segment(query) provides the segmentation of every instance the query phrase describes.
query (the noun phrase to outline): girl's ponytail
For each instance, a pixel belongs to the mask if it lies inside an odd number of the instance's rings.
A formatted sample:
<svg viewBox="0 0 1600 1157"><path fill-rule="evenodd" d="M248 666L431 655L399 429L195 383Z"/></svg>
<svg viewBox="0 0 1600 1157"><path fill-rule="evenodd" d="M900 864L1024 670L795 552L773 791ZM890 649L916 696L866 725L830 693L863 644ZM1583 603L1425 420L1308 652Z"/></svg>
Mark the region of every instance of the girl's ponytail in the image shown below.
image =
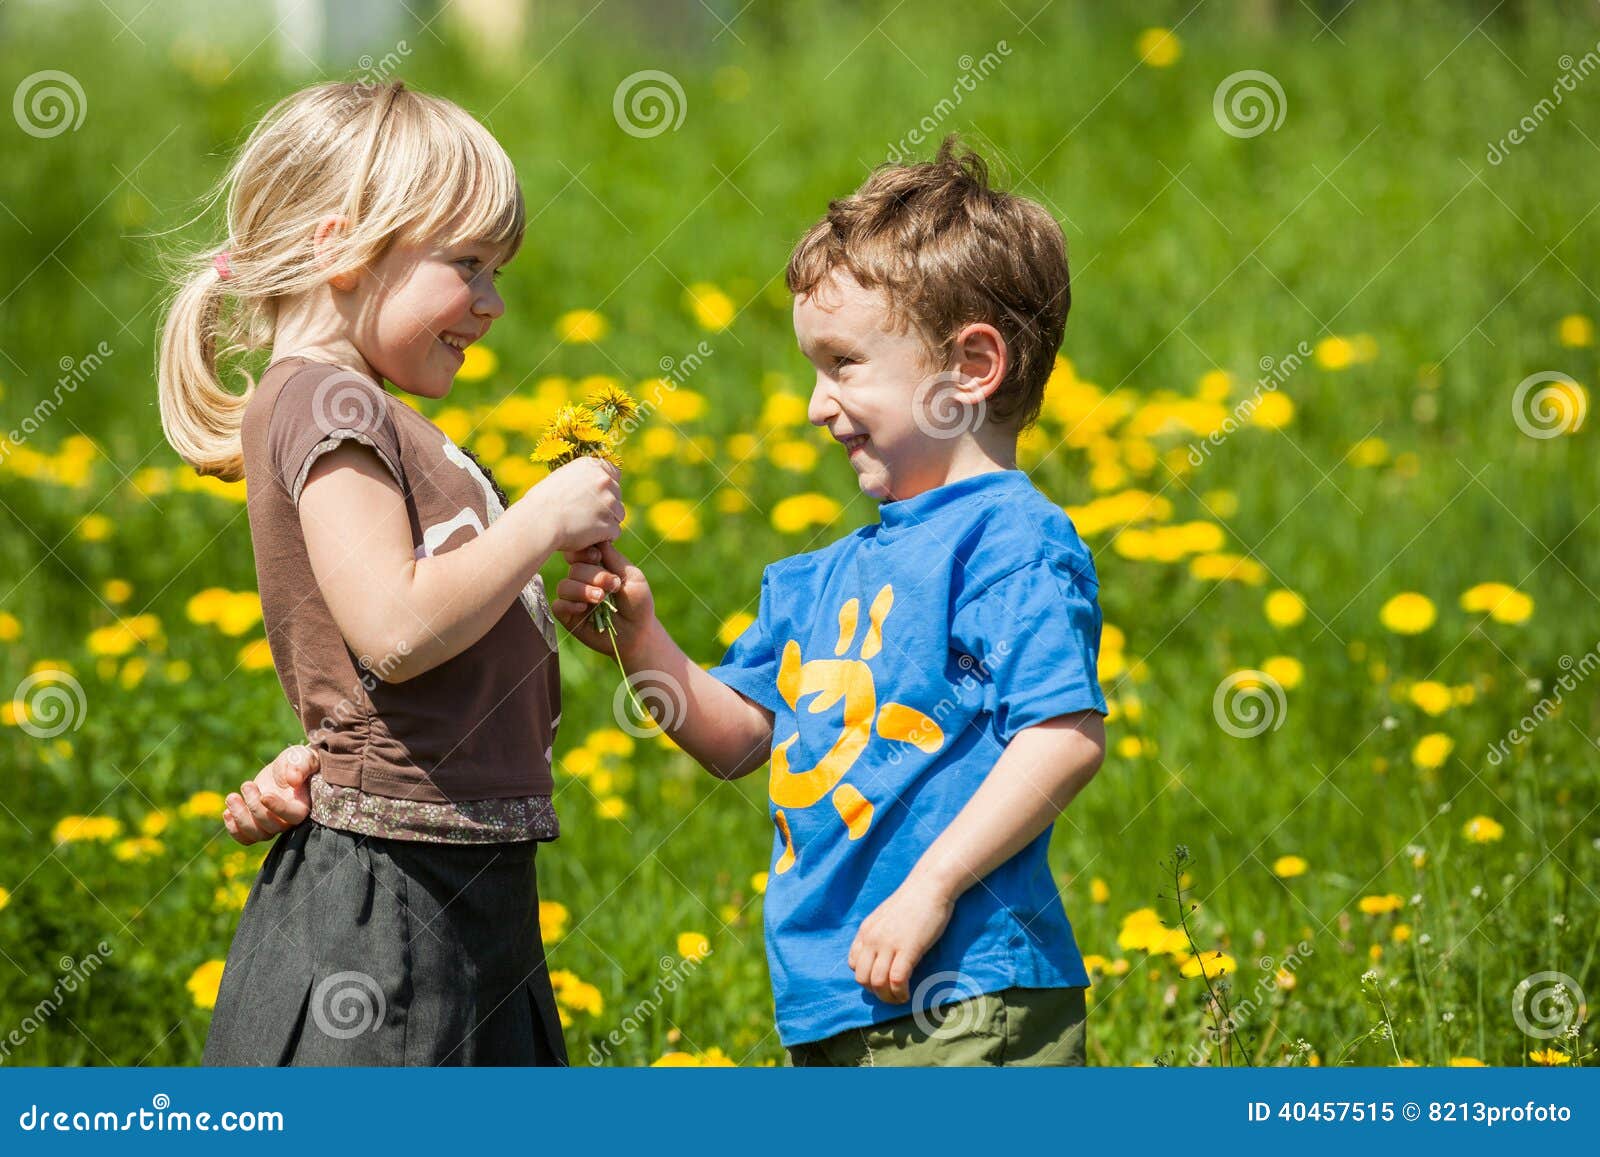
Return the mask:
<svg viewBox="0 0 1600 1157"><path fill-rule="evenodd" d="M243 475L241 425L252 385L239 395L225 389L218 374L219 341L224 335L223 261L198 266L182 284L170 308L162 335L158 365L159 403L162 425L169 444L199 473L237 482Z"/></svg>

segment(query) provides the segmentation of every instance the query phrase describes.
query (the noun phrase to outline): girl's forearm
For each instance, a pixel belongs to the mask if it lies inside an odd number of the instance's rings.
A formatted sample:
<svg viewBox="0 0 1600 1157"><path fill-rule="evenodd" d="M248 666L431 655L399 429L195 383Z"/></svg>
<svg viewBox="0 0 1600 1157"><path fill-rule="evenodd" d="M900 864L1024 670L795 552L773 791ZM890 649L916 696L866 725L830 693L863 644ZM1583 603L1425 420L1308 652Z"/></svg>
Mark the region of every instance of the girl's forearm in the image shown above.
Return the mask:
<svg viewBox="0 0 1600 1157"><path fill-rule="evenodd" d="M554 534L548 518L532 504L518 502L475 539L450 552L415 560L401 595L409 609L396 620L418 624L405 634L406 650L390 681L412 678L455 657L482 638L502 616L554 552Z"/></svg>
<svg viewBox="0 0 1600 1157"><path fill-rule="evenodd" d="M622 665L642 694L658 681L664 684L667 702L657 721L675 742L713 775L726 779L738 778L761 767L769 758L773 732L772 715L705 671L681 649L656 619L635 632L626 649L618 649ZM644 693L646 703L656 697Z"/></svg>

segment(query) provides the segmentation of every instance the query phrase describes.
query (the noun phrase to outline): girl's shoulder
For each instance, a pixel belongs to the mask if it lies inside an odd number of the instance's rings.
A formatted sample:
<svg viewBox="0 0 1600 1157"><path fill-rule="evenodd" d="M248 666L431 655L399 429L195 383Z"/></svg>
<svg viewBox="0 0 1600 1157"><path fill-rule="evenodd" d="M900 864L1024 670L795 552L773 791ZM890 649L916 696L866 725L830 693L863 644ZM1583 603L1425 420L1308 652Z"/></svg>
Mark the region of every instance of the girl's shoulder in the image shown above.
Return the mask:
<svg viewBox="0 0 1600 1157"><path fill-rule="evenodd" d="M296 502L310 465L324 453L342 442L353 440L372 448L392 475L404 487L404 445L389 396L373 379L348 368L303 357L288 357L268 365L247 405L242 429L246 476L268 470Z"/></svg>

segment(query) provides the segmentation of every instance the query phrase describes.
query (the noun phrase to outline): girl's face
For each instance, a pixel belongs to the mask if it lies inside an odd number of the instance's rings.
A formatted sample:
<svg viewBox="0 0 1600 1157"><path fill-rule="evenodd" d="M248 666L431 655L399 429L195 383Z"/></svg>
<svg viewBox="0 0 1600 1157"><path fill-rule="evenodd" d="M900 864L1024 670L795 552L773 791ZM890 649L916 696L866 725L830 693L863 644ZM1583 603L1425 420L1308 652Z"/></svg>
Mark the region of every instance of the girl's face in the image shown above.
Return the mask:
<svg viewBox="0 0 1600 1157"><path fill-rule="evenodd" d="M494 280L507 257L506 247L483 241L469 241L442 247L436 244L396 241L377 262L362 271L353 290L353 342L375 373L407 392L436 399L447 394L464 359L464 347L483 338L505 307Z"/></svg>

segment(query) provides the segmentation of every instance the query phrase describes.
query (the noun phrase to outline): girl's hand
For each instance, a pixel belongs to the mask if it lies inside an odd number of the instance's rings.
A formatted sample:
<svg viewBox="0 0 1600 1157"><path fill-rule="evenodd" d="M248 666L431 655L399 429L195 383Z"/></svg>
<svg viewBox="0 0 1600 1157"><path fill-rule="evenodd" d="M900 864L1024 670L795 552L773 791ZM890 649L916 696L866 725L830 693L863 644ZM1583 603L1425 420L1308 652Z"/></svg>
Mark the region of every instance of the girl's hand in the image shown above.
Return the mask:
<svg viewBox="0 0 1600 1157"><path fill-rule="evenodd" d="M612 618L619 652L624 656L654 621L653 596L643 572L608 543L563 553L569 565L568 575L558 583L552 611L572 635L589 648L608 656L612 655L611 637L596 627L592 616L595 608L608 594L617 609Z"/></svg>
<svg viewBox="0 0 1600 1157"><path fill-rule="evenodd" d="M309 779L319 768L317 752L308 747L301 745L287 748L251 780L245 781L238 792L228 795L223 819L230 834L239 844L248 845L271 838L302 823L310 814Z"/></svg>
<svg viewBox="0 0 1600 1157"><path fill-rule="evenodd" d="M555 522L555 546L564 552L580 553L589 545L616 540L625 514L620 491L620 472L615 466L590 457L583 457L558 468L535 486L521 501L533 501L539 509L548 511Z"/></svg>

